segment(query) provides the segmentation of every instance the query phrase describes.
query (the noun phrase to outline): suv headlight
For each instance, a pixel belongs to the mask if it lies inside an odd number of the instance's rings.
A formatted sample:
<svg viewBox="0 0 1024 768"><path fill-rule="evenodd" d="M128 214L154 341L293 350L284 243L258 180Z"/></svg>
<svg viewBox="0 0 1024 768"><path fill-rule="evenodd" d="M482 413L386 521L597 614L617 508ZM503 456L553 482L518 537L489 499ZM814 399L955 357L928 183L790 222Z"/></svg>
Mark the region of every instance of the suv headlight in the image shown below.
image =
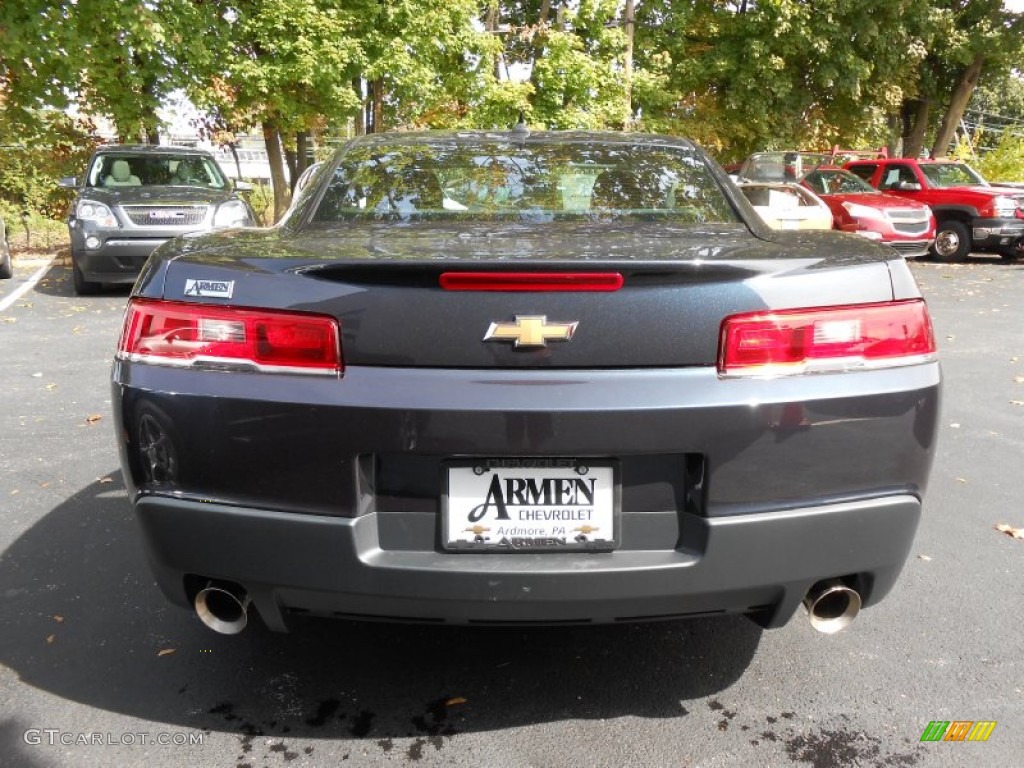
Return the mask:
<svg viewBox="0 0 1024 768"><path fill-rule="evenodd" d="M119 225L111 210L107 205L94 201L83 199L78 202L76 208L76 217L82 220L92 221L101 227L108 227L113 228Z"/></svg>
<svg viewBox="0 0 1024 768"><path fill-rule="evenodd" d="M216 211L213 222L213 227L227 227L246 226L252 223L248 208L242 200L229 200L219 206Z"/></svg>
<svg viewBox="0 0 1024 768"><path fill-rule="evenodd" d="M868 206L849 202L845 202L841 204L846 209L850 216L856 219L885 219L886 217L884 212L878 209Z"/></svg>
<svg viewBox="0 0 1024 768"><path fill-rule="evenodd" d="M993 201L995 212L997 217L1013 217L1017 207L1016 202L1013 198L1005 196L996 196Z"/></svg>

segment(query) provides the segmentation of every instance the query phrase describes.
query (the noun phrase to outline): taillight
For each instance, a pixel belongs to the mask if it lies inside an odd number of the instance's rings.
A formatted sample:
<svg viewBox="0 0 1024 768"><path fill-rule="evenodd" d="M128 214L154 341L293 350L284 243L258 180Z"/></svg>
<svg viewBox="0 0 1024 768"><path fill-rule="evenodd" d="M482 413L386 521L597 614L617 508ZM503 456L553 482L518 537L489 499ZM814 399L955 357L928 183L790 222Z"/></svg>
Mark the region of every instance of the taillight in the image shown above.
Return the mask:
<svg viewBox="0 0 1024 768"><path fill-rule="evenodd" d="M178 302L132 299L127 309L118 349L118 357L134 361L184 367L197 367L228 370L258 370L272 372L337 374L343 370L339 341L339 325L333 317L285 311L249 309Z"/></svg>
<svg viewBox="0 0 1024 768"><path fill-rule="evenodd" d="M724 320L721 328L718 364L719 374L725 376L776 375L841 371L908 365L935 359L936 345L928 312L923 299L897 302L812 309L788 310L733 315Z"/></svg>

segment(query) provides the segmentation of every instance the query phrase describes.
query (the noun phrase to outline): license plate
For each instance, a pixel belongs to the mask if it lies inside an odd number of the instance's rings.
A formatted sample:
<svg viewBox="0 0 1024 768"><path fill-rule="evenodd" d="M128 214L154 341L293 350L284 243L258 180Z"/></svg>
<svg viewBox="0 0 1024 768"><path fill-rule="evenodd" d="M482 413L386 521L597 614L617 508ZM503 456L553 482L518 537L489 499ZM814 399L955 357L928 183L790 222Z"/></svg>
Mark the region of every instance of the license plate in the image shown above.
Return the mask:
<svg viewBox="0 0 1024 768"><path fill-rule="evenodd" d="M617 546L618 502L616 466L607 460L543 459L491 459L445 463L445 489L442 501L442 539L445 549L459 551L527 552L587 551L609 551Z"/></svg>

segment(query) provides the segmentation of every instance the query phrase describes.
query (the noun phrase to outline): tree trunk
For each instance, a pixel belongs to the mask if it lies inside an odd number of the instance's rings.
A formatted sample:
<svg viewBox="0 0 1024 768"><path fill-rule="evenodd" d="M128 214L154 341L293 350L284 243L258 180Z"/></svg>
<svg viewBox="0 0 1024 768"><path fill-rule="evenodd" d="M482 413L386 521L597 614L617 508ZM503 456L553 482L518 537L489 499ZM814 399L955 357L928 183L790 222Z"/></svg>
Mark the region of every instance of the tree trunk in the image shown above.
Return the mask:
<svg viewBox="0 0 1024 768"><path fill-rule="evenodd" d="M897 157L902 151L902 138L900 128L900 116L894 113L888 116L887 121L888 131L887 148L889 157Z"/></svg>
<svg viewBox="0 0 1024 768"><path fill-rule="evenodd" d="M287 209L290 202L290 191L285 176L281 142L279 131L274 123L265 120L262 127L270 168L272 187L274 194L274 224L278 221Z"/></svg>
<svg viewBox="0 0 1024 768"><path fill-rule="evenodd" d="M236 142L232 142L228 145L235 163L238 180L242 180L242 172Z"/></svg>
<svg viewBox="0 0 1024 768"><path fill-rule="evenodd" d="M945 114L931 151L932 157L937 158L945 157L966 108L975 89L984 64L985 54L979 52L974 61L965 69L952 93L949 106Z"/></svg>
<svg viewBox="0 0 1024 768"><path fill-rule="evenodd" d="M904 133L903 142L903 157L918 158L924 145L924 138L927 130L930 111L929 101L923 100L905 100L903 106Z"/></svg>
<svg viewBox="0 0 1024 768"><path fill-rule="evenodd" d="M283 151L286 166L288 173L289 190L293 191L298 176L297 159L296 151L284 146Z"/></svg>
<svg viewBox="0 0 1024 768"><path fill-rule="evenodd" d="M368 133L381 133L385 131L383 118L384 104L384 85L382 77L370 82L370 123L368 129Z"/></svg>
<svg viewBox="0 0 1024 768"><path fill-rule="evenodd" d="M296 134L296 156L297 176L302 174L309 167L309 143L310 135L308 131L302 131Z"/></svg>
<svg viewBox="0 0 1024 768"><path fill-rule="evenodd" d="M354 121L354 135L357 136L365 135L367 122L366 111L366 102L363 90L363 82L362 78L357 77L352 79L352 86L360 101L360 109Z"/></svg>
<svg viewBox="0 0 1024 768"><path fill-rule="evenodd" d="M632 96L633 56L635 9L634 0L626 0L623 12L623 21L626 38L626 47L624 57L624 113L623 130L631 130L633 117Z"/></svg>
<svg viewBox="0 0 1024 768"><path fill-rule="evenodd" d="M487 10L487 14L485 24L485 30L493 35L498 35L499 11L499 4L496 0L492 0ZM502 79L501 73L502 53L495 55L493 72L494 78L499 81Z"/></svg>

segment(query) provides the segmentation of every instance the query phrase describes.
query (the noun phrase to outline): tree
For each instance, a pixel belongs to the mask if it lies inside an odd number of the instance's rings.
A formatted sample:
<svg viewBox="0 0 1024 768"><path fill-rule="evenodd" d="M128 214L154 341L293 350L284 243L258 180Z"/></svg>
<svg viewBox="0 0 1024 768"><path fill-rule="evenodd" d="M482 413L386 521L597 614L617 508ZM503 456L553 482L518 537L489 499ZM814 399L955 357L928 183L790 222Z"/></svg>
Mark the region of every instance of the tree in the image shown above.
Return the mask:
<svg viewBox="0 0 1024 768"><path fill-rule="evenodd" d="M1024 14L1003 11L1002 0L932 0L930 14L921 29L929 53L918 65L918 90L903 104L904 142L904 155L917 156L922 152L936 106L940 108L942 116L931 147L931 156L940 157L946 154L960 120L974 90L985 72L1007 73L1024 52Z"/></svg>
<svg viewBox="0 0 1024 768"><path fill-rule="evenodd" d="M274 193L276 220L284 213L290 201L290 189L285 176L283 137L319 128L327 116L352 115L358 108L358 100L351 87L351 78L365 60L359 41L352 35L359 22L353 4L335 0L209 0L216 12L206 17L205 36L215 56L207 65L205 77L196 77L187 91L197 106L214 111L225 126L260 125L266 143Z"/></svg>
<svg viewBox="0 0 1024 768"><path fill-rule="evenodd" d="M121 0L90 0L86 2L50 2L46 0L25 0L0 4L0 47L5 58L0 61L0 77L4 80L12 106L62 109L75 102L91 115L109 117L122 137L146 138L153 143L158 143L158 107L173 91L186 86L208 56L205 37L195 35L195 30L204 28L209 6L189 0L149 0L145 2L125 2Z"/></svg>

